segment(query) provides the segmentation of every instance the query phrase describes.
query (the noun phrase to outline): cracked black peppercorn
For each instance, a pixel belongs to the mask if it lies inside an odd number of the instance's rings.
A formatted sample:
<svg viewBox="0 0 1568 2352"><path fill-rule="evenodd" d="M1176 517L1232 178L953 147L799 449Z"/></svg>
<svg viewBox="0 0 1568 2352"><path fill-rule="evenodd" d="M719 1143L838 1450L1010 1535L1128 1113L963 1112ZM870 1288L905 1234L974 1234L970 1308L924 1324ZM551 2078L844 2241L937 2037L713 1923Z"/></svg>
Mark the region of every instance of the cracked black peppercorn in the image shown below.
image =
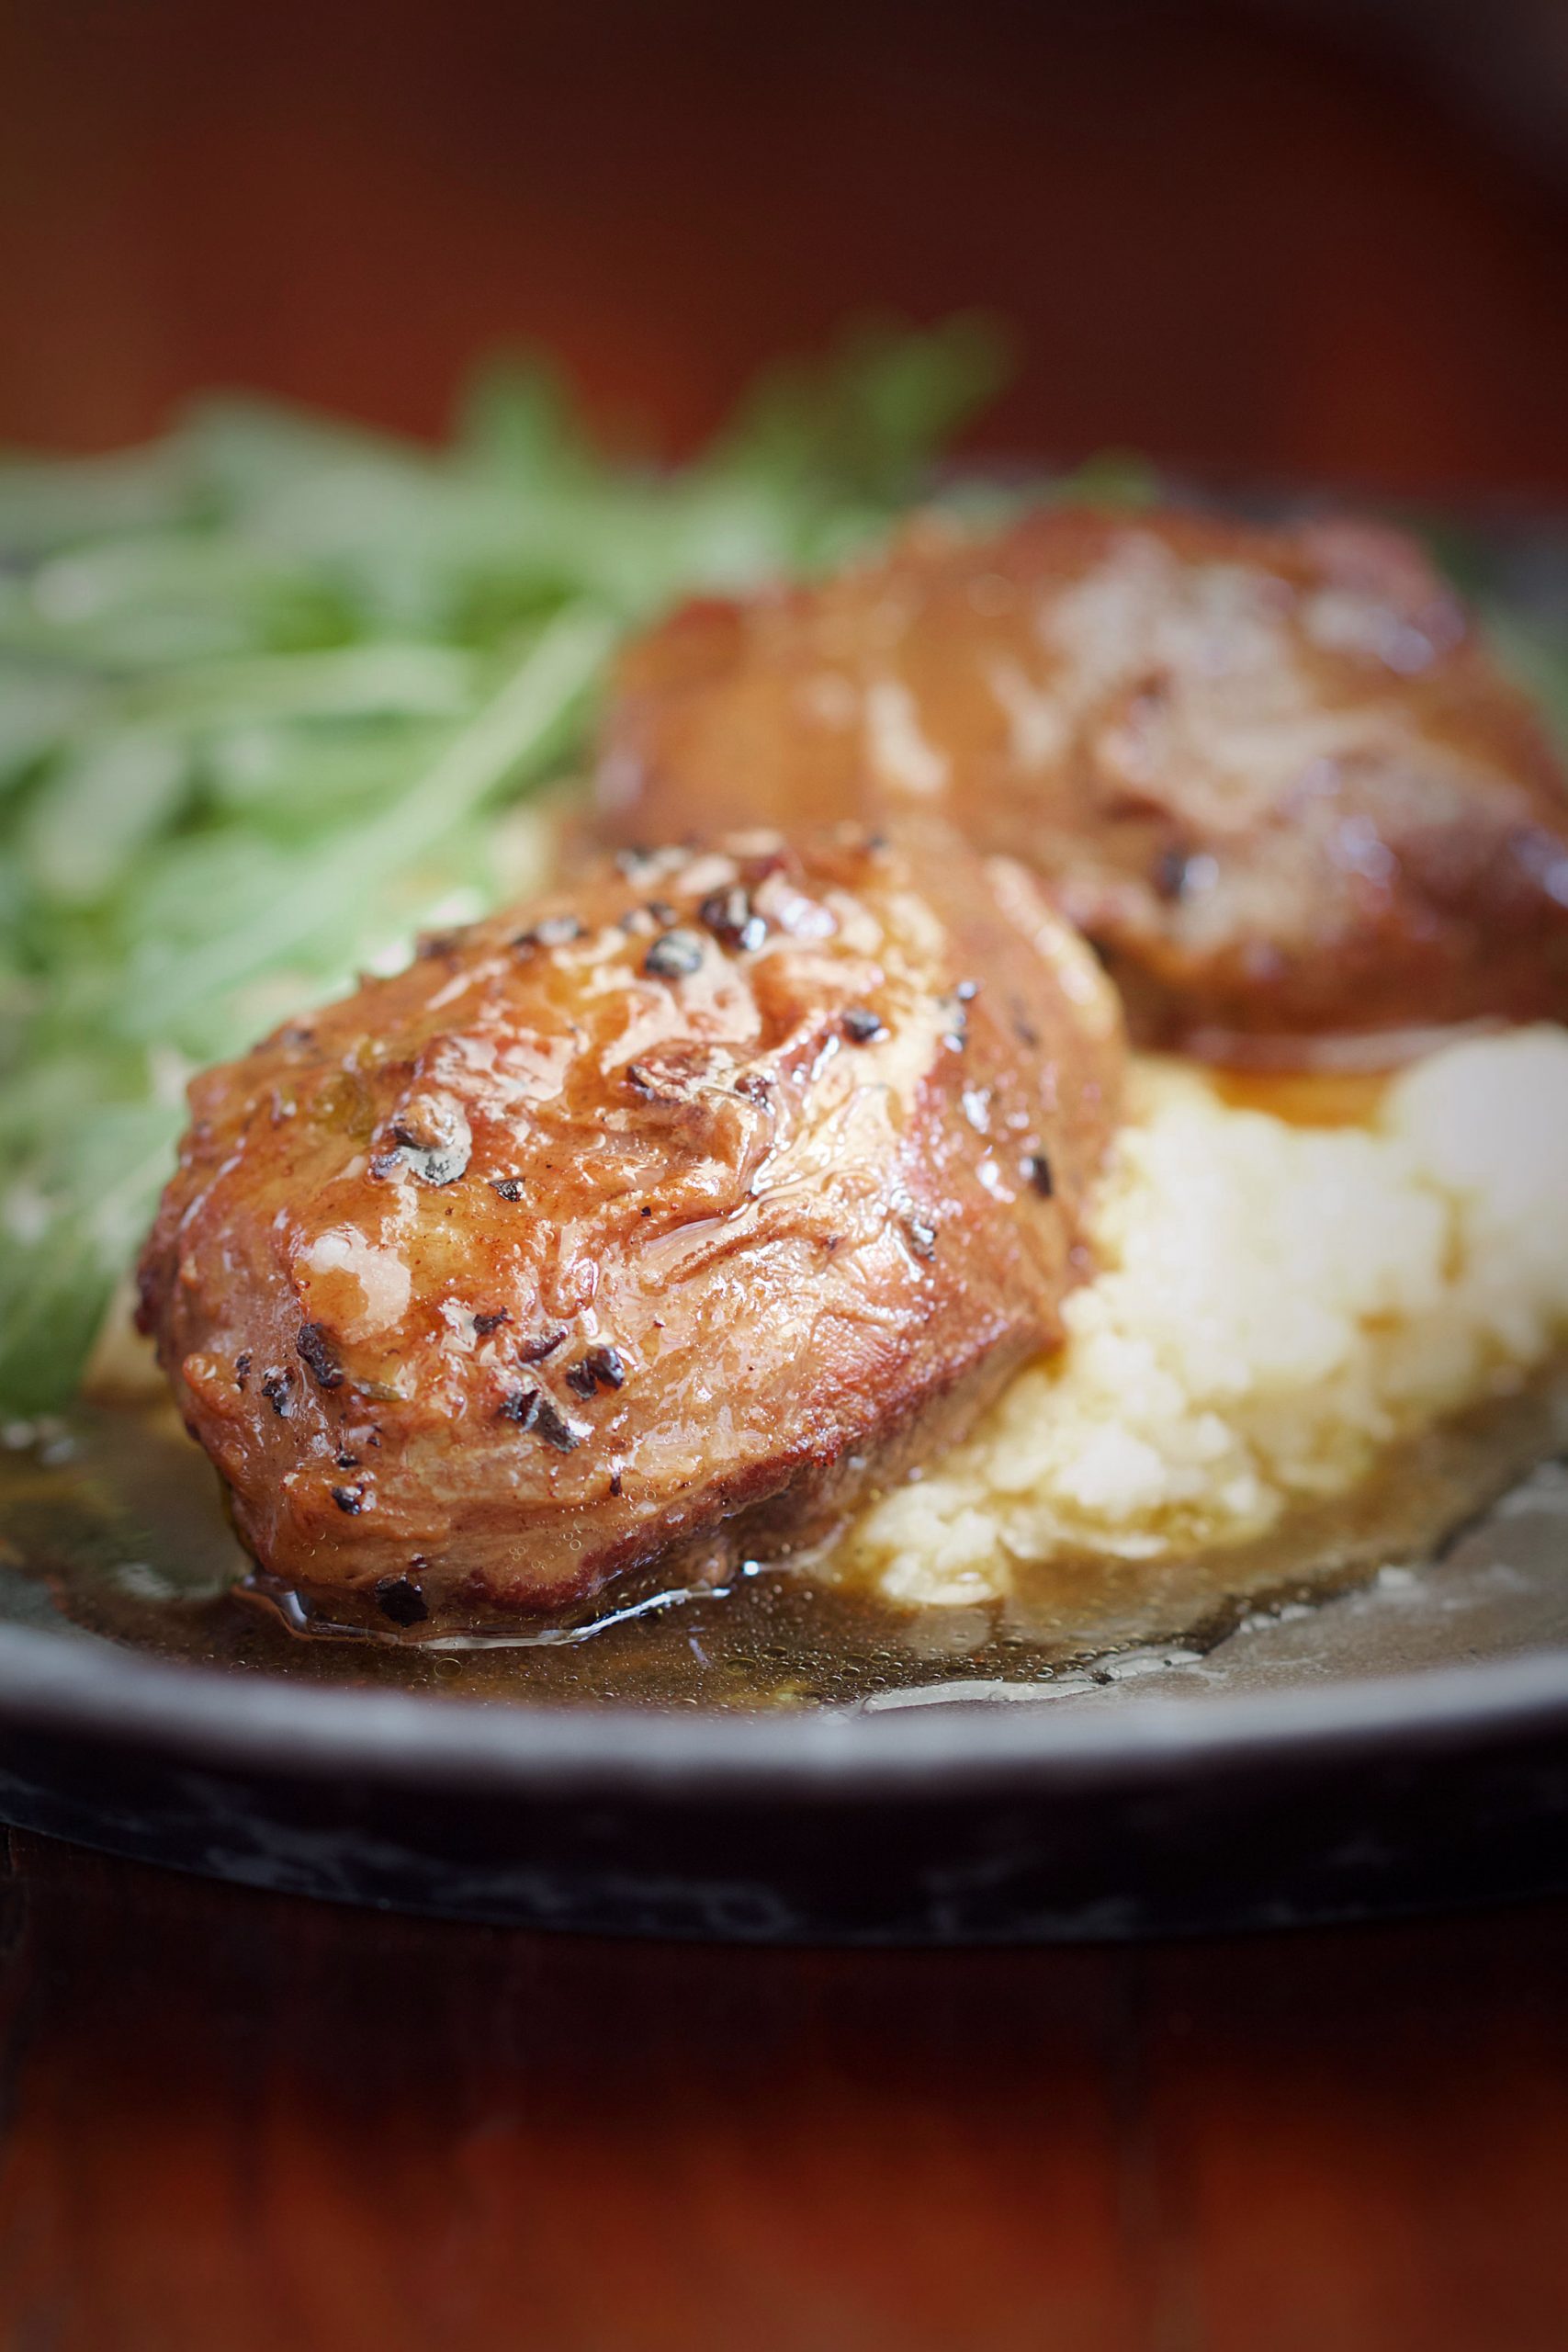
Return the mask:
<svg viewBox="0 0 1568 2352"><path fill-rule="evenodd" d="M336 1389L343 1385L344 1375L329 1331L323 1323L313 1321L301 1326L296 1340L297 1351L320 1387L328 1390Z"/></svg>
<svg viewBox="0 0 1568 2352"><path fill-rule="evenodd" d="M625 1363L616 1349L602 1345L591 1350L566 1372L566 1381L574 1393L584 1398L592 1397L601 1386L617 1389L624 1385L626 1377Z"/></svg>
<svg viewBox="0 0 1568 2352"><path fill-rule="evenodd" d="M649 945L644 959L643 969L648 975L668 979L675 979L692 976L701 967L704 953L701 941L692 932L677 929L664 933Z"/></svg>
<svg viewBox="0 0 1568 2352"><path fill-rule="evenodd" d="M753 952L767 937L767 921L756 911L746 890L738 885L709 895L700 905L699 917L705 927L723 944L739 952Z"/></svg>
<svg viewBox="0 0 1568 2352"><path fill-rule="evenodd" d="M562 914L545 918L513 937L511 944L519 954L527 955L537 949L551 949L571 944L585 935L585 925L575 914Z"/></svg>
<svg viewBox="0 0 1568 2352"><path fill-rule="evenodd" d="M554 1449L565 1454L581 1443L589 1432L566 1419L549 1398L537 1389L513 1390L502 1402L499 1416L516 1424L520 1430L535 1432Z"/></svg>
<svg viewBox="0 0 1568 2352"><path fill-rule="evenodd" d="M459 1180L466 1173L471 1154L471 1130L460 1105L448 1098L417 1102L391 1123L390 1133L397 1153L381 1155L372 1164L372 1174L387 1173L381 1163L389 1159L405 1162L419 1181L434 1188L443 1188Z"/></svg>
<svg viewBox="0 0 1568 2352"><path fill-rule="evenodd" d="M340 1510L350 1516L359 1515L364 1509L367 1490L362 1487L333 1486L331 1489L332 1499Z"/></svg>
<svg viewBox="0 0 1568 2352"><path fill-rule="evenodd" d="M520 1179L513 1177L499 1177L490 1180L491 1188L502 1200L513 1204L523 1200L525 1193L525 1186Z"/></svg>
<svg viewBox="0 0 1568 2352"><path fill-rule="evenodd" d="M424 1620L429 1616L428 1605L418 1584L407 1576L381 1579L374 1589L378 1608L394 1623L405 1628Z"/></svg>
<svg viewBox="0 0 1568 2352"><path fill-rule="evenodd" d="M564 1327L537 1335L522 1344L517 1351L517 1361L522 1364L532 1364L545 1360L564 1342L568 1335Z"/></svg>
<svg viewBox="0 0 1568 2352"><path fill-rule="evenodd" d="M1189 861L1187 853L1173 846L1163 849L1156 859L1151 876L1153 887L1157 896L1168 902L1180 899L1187 883Z"/></svg>
<svg viewBox="0 0 1568 2352"><path fill-rule="evenodd" d="M918 1215L908 1214L902 1220L903 1230L908 1245L915 1256L924 1261L930 1261L934 1255L937 1238L937 1228Z"/></svg>
<svg viewBox="0 0 1568 2352"><path fill-rule="evenodd" d="M842 1026L851 1042L860 1045L869 1044L885 1034L886 1025L875 1011L861 1006L851 1006L842 1014Z"/></svg>
<svg viewBox="0 0 1568 2352"><path fill-rule="evenodd" d="M1048 1158L1043 1151L1032 1154L1023 1161L1023 1173L1034 1191L1047 1200L1053 1197L1055 1190L1054 1173Z"/></svg>

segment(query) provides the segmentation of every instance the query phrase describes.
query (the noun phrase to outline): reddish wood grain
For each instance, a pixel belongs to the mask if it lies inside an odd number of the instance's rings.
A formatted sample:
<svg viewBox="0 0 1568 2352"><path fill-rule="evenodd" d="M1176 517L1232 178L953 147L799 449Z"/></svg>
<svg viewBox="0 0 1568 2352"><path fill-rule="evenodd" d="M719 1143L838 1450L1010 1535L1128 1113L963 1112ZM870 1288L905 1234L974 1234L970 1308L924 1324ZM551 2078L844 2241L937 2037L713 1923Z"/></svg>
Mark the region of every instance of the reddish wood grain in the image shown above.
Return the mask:
<svg viewBox="0 0 1568 2352"><path fill-rule="evenodd" d="M922 318L978 304L1015 323L1022 373L984 436L990 447L1071 455L1114 442L1241 469L1316 469L1406 485L1499 481L1568 489L1565 199L1421 86L1311 38L1309 12L1127 0L1075 7L903 0L763 0L739 10L718 0L276 0L264 10L209 0L5 0L0 38L0 435L97 444L152 428L177 398L213 382L257 384L430 430L473 352L505 338L541 340L565 356L604 415L637 414L670 444L705 430L759 361L828 335L846 312L891 307Z"/></svg>
<svg viewBox="0 0 1568 2352"><path fill-rule="evenodd" d="M937 1955L751 1951L551 1939L334 1910L164 1877L16 1837L6 1895L6 1956L0 1975L0 2342L57 2352L464 2352L536 2344L558 2352L670 2352L730 2345L767 2352L1558 2352L1568 2338L1567 1906L1382 1929L1168 1948Z"/></svg>

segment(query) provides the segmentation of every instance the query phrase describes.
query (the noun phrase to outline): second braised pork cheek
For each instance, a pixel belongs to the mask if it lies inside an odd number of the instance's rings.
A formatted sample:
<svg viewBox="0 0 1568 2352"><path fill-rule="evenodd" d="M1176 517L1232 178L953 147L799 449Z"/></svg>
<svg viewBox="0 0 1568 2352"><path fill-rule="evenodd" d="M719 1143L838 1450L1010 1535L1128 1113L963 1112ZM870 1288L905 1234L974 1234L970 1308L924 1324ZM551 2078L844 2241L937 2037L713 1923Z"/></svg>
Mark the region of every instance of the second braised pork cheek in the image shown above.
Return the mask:
<svg viewBox="0 0 1568 2352"><path fill-rule="evenodd" d="M187 1421L227 1481L239 1532L263 1566L347 1614L406 1626L459 1612L572 1601L641 1566L709 1576L738 1557L774 1557L819 1537L863 1492L963 1431L1021 1363L1055 1342L1063 1293L1085 1272L1079 1217L1116 1113L1122 1056L1118 1009L1092 957L1005 860L984 865L948 834L836 828L795 850L771 833L620 857L546 902L426 943L418 959L195 1082L191 1127L141 1262L141 1310Z"/></svg>
<svg viewBox="0 0 1568 2352"><path fill-rule="evenodd" d="M1108 960L1142 1041L1223 1050L1225 1038L1312 1038L1500 1018L1568 1017L1568 787L1531 709L1496 667L1462 605L1409 538L1345 521L1268 530L1169 510L1134 515L1056 507L985 537L932 520L914 526L889 555L815 587L690 606L627 649L598 765L599 817L612 839L720 821L804 821L866 810L944 809L977 846L1023 858Z"/></svg>

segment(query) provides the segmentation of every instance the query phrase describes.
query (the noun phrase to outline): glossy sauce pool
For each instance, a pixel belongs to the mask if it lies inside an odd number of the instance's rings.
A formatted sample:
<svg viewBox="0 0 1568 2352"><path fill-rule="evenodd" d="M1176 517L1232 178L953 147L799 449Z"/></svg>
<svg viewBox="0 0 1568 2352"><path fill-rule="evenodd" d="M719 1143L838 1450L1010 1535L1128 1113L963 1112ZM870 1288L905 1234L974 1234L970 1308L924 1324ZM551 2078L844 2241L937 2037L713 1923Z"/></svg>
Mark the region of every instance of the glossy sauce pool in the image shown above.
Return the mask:
<svg viewBox="0 0 1568 2352"><path fill-rule="evenodd" d="M1568 1370L1559 1367L1516 1394L1495 1399L1388 1452L1374 1473L1340 1499L1299 1508L1260 1538L1135 1561L1088 1555L1019 1572L1010 1596L979 1607L912 1610L781 1565L740 1573L723 1588L670 1591L651 1585L602 1596L593 1615L515 1623L472 1636L342 1633L257 1588L223 1515L214 1475L167 1405L94 1406L32 1433L14 1430L0 1451L0 1622L66 1624L151 1655L299 1679L456 1692L491 1703L632 1702L670 1707L839 1705L938 1681L1045 1682L1154 1645L1202 1651L1257 1612L1329 1596L1392 1564L1419 1564L1568 1436ZM1247 1078L1222 1080L1224 1099L1310 1125L1345 1125L1367 1118L1379 1096L1376 1078Z"/></svg>
<svg viewBox="0 0 1568 2352"><path fill-rule="evenodd" d="M150 1655L315 1680L454 1691L491 1702L637 1702L665 1706L773 1707L850 1702L891 1690L952 1679L1043 1681L1151 1644L1204 1649L1257 1611L1329 1595L1392 1563L1418 1562L1562 1441L1568 1385L1561 1374L1436 1429L1393 1452L1346 1498L1296 1511L1261 1539L1150 1561L1072 1558L1022 1575L1010 1599L974 1609L908 1611L778 1566L740 1575L724 1589L615 1598L592 1619L523 1626L503 1635L429 1640L291 1631L286 1611L233 1590L249 1566L226 1525L212 1472L168 1408L89 1408L0 1454L0 1612L12 1623L68 1623Z"/></svg>

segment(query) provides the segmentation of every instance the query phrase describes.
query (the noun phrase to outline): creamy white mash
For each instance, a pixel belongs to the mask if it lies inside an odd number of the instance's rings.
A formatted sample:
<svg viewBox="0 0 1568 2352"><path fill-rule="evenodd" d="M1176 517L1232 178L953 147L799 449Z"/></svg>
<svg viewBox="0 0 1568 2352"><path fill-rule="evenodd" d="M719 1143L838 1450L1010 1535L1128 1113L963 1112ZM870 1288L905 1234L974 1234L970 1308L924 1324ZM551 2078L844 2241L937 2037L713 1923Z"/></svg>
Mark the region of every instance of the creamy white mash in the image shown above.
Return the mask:
<svg viewBox="0 0 1568 2352"><path fill-rule="evenodd" d="M1438 1417L1524 1379L1568 1336L1568 1030L1540 1027L1450 1045L1389 1084L1364 1125L1313 1127L1229 1103L1193 1066L1148 1061L1135 1068L1131 1118L1120 1137L1093 1216L1099 1274L1066 1302L1066 1346L1020 1376L968 1442L860 1515L838 1562L902 1604L964 1605L1006 1590L1018 1566L1087 1549L1134 1557L1263 1531L1294 1500L1337 1493L1365 1473L1379 1449Z"/></svg>

